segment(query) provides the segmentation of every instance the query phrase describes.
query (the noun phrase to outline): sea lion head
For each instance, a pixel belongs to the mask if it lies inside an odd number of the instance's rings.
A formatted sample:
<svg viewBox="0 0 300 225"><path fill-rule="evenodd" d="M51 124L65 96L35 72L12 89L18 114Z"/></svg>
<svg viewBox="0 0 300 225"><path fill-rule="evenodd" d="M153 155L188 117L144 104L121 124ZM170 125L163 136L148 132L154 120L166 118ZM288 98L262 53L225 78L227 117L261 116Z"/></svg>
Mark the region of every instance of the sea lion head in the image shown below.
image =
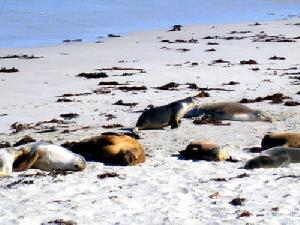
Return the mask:
<svg viewBox="0 0 300 225"><path fill-rule="evenodd" d="M227 150L225 149L220 149L219 151L218 149L217 156L218 157L216 157L218 161L222 161L226 160L230 158Z"/></svg>
<svg viewBox="0 0 300 225"><path fill-rule="evenodd" d="M265 168L273 168L274 166L274 161L270 156L266 155L262 155L251 159L245 164L244 169L248 169Z"/></svg>
<svg viewBox="0 0 300 225"><path fill-rule="evenodd" d="M0 177L9 176L12 172L13 163L14 159L14 156L11 151L10 151L6 149L1 149L0 152Z"/></svg>
<svg viewBox="0 0 300 225"><path fill-rule="evenodd" d="M259 110L257 110L253 112L254 118L259 120L268 122L272 123L272 118L266 113Z"/></svg>
<svg viewBox="0 0 300 225"><path fill-rule="evenodd" d="M83 157L80 155L76 155L74 159L73 160L73 167L74 165L73 170L76 171L80 171L84 170L86 166L86 162L84 158L85 157Z"/></svg>

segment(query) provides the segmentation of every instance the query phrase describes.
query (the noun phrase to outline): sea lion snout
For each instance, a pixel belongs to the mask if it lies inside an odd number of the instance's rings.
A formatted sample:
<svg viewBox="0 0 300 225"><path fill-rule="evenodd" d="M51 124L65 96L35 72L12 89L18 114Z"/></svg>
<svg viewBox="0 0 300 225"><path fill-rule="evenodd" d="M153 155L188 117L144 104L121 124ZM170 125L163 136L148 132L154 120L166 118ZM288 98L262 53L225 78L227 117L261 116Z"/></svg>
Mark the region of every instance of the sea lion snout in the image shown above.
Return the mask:
<svg viewBox="0 0 300 225"><path fill-rule="evenodd" d="M86 162L84 158L85 157L83 157L79 155L75 158L75 161L74 166L76 171L81 171L85 169L86 167Z"/></svg>

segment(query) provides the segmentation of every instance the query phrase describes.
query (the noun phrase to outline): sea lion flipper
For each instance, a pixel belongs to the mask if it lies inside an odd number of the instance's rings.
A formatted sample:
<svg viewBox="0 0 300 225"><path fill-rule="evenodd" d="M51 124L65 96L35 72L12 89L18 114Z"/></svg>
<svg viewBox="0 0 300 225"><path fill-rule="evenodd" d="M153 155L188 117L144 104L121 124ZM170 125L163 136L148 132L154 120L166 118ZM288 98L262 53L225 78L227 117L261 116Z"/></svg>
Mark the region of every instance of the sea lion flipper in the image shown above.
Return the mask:
<svg viewBox="0 0 300 225"><path fill-rule="evenodd" d="M32 167L32 166L37 160L39 155L38 151L32 151L34 150L29 151L26 149L24 149L22 150L23 154L21 155L14 161L13 165L13 169L15 172L22 171L26 170Z"/></svg>

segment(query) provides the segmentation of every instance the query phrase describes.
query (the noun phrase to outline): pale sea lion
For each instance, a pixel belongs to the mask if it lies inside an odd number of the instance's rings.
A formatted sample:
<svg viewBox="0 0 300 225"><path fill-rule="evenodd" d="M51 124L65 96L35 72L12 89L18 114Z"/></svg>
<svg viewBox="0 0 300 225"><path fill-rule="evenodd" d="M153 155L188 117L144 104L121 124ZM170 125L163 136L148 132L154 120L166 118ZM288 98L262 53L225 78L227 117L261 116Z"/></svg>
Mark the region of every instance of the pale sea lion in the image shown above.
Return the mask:
<svg viewBox="0 0 300 225"><path fill-rule="evenodd" d="M266 134L263 138L261 143L262 149L268 149L273 147L280 146L289 147L300 148L300 132L274 132L272 133Z"/></svg>
<svg viewBox="0 0 300 225"><path fill-rule="evenodd" d="M167 105L160 106L145 110L138 119L136 126L133 130L137 131L140 129L159 129L170 125L172 129L176 128L180 125L182 117L190 110L194 107L198 101L199 100L195 97L190 97L174 102L173 102Z"/></svg>
<svg viewBox="0 0 300 225"><path fill-rule="evenodd" d="M88 160L98 161L108 163L120 165L134 165L139 164L145 162L145 153L143 148L138 141L130 136L123 134L111 133L103 133L102 135L89 138L83 140L79 142L68 142L63 145L72 151L79 154L83 156Z"/></svg>
<svg viewBox="0 0 300 225"><path fill-rule="evenodd" d="M221 148L216 144L212 142L208 141L192 141L186 148L185 150L179 152L181 156L182 156L187 159L205 160L212 161L222 161L226 160L230 158L226 149Z"/></svg>
<svg viewBox="0 0 300 225"><path fill-rule="evenodd" d="M184 117L188 118L191 117L196 117L203 116L205 115L218 120L222 120L243 121L263 121L272 122L272 120L270 116L269 116L265 113L259 110L254 110L240 103L234 102L218 102L216 103L207 103L198 105L185 114Z"/></svg>
<svg viewBox="0 0 300 225"><path fill-rule="evenodd" d="M82 171L86 166L85 159L81 156L73 153L67 149L56 145L44 142L34 142L16 147L13 147L0 149L0 176L9 176L13 172L23 171L32 168L40 169L45 171L49 171L53 169L65 170L76 171Z"/></svg>
<svg viewBox="0 0 300 225"><path fill-rule="evenodd" d="M283 167L289 165L289 163L300 163L300 149L298 148L277 147L275 147L267 150L262 153L261 155L254 158L250 160L246 163L244 167L245 169L266 168L272 168Z"/></svg>

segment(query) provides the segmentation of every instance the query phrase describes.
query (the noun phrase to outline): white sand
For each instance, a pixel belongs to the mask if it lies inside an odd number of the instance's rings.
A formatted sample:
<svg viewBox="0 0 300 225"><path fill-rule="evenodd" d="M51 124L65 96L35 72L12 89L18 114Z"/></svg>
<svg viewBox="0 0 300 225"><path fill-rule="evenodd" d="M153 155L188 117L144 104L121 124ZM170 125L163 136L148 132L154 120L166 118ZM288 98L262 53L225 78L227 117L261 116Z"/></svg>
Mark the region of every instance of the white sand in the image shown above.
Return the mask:
<svg viewBox="0 0 300 225"><path fill-rule="evenodd" d="M178 32L154 31L131 34L125 37L106 39L104 43L92 44L81 43L65 44L53 47L22 49L0 49L0 56L11 54L32 54L45 57L40 59L0 59L0 67L17 67L21 72L9 74L0 73L0 116L0 125L1 141L15 142L27 134L38 140L50 140L58 144L68 141L79 140L111 130L100 127L104 125L119 123L127 127L133 127L140 114L133 111L143 110L148 104L161 105L199 93L182 85L179 91L161 91L153 88L173 81L179 83L195 83L200 87L227 88L235 91L209 91L211 97L203 98L203 102L228 101L238 101L243 98L254 98L280 92L300 102L299 85L291 85L292 80L280 74L287 72L300 72L299 56L300 48L299 39L292 43L262 42L252 42L252 36L241 40L203 40L204 36L251 36L263 31L269 35L282 35L292 38L300 35L299 18L293 18L288 20L265 22L260 26L250 26L246 24L219 25L214 28L210 26L189 26ZM1 179L0 224L39 224L57 219L71 220L81 224L265 224L299 224L300 208L299 178L286 177L277 179L286 175L300 175L300 165L294 164L285 168L249 171L240 169L246 161L256 155L242 150L247 147L259 146L262 137L267 131L288 130L300 130L300 113L299 106L291 107L264 101L259 103L247 104L253 108L260 109L269 113L276 119L273 123L255 122L233 122L228 126L194 125L191 120L184 119L178 129L142 131L140 141L146 149L147 157L146 163L132 167L107 166L100 163L88 163L86 171L54 178L50 176L22 177L20 173L14 173L12 177ZM238 163L193 161L178 160L174 154L185 148L190 140L210 139L223 146L227 146L232 156L240 160ZM15 122L30 123L60 118L59 114L72 112L81 115L70 124L57 126L57 132L38 134L35 129L30 129L11 135L10 125ZM77 93L90 92L98 88L99 81L117 81L121 83L130 82L130 86L147 86L147 91L124 92L112 89L110 94L92 94L87 96L69 97L76 102L66 103L57 103L58 96L67 93ZM100 79L88 79L74 76L81 72L93 72L98 68L107 68L112 66L142 68L148 73L138 73L132 76L112 76ZM197 39L200 43L160 43L164 39L174 40L179 39L187 40L192 38ZM138 102L137 106L131 108L124 106L111 105L120 99L126 102ZM121 177L99 179L96 175L107 172L117 172ZM236 197L247 198L243 206L234 206L228 203ZM229 67L225 64L207 65L217 59L228 60L232 63ZM239 65L240 60L256 59L258 65ZM288 68L298 66L297 70L277 71L277 75L267 68ZM76 129L86 126L90 128L69 133L60 133L66 129ZM243 31L248 30L253 32L248 34L228 34L232 30ZM237 218L243 210L248 210L252 216ZM107 122L103 113L113 114L117 117ZM267 60L274 55L285 57L286 60ZM231 81L238 81L240 85L230 86L221 86ZM251 176L243 178L233 178L245 172ZM215 191L220 195L215 199L208 198ZM192 49L184 53L174 50L180 48ZM123 71L109 71L108 75L121 74ZM219 42L217 46L208 46L206 42ZM8 188L7 185L20 180L22 182ZM227 181L214 181L213 178L227 178ZM215 48L216 52L204 52L210 48ZM24 174L34 174L38 171L30 170ZM192 67L187 61L200 64ZM182 64L182 66L167 66L167 64ZM261 70L255 72L250 69L256 67ZM34 184L23 184L31 179ZM164 46L172 49L160 49Z"/></svg>

